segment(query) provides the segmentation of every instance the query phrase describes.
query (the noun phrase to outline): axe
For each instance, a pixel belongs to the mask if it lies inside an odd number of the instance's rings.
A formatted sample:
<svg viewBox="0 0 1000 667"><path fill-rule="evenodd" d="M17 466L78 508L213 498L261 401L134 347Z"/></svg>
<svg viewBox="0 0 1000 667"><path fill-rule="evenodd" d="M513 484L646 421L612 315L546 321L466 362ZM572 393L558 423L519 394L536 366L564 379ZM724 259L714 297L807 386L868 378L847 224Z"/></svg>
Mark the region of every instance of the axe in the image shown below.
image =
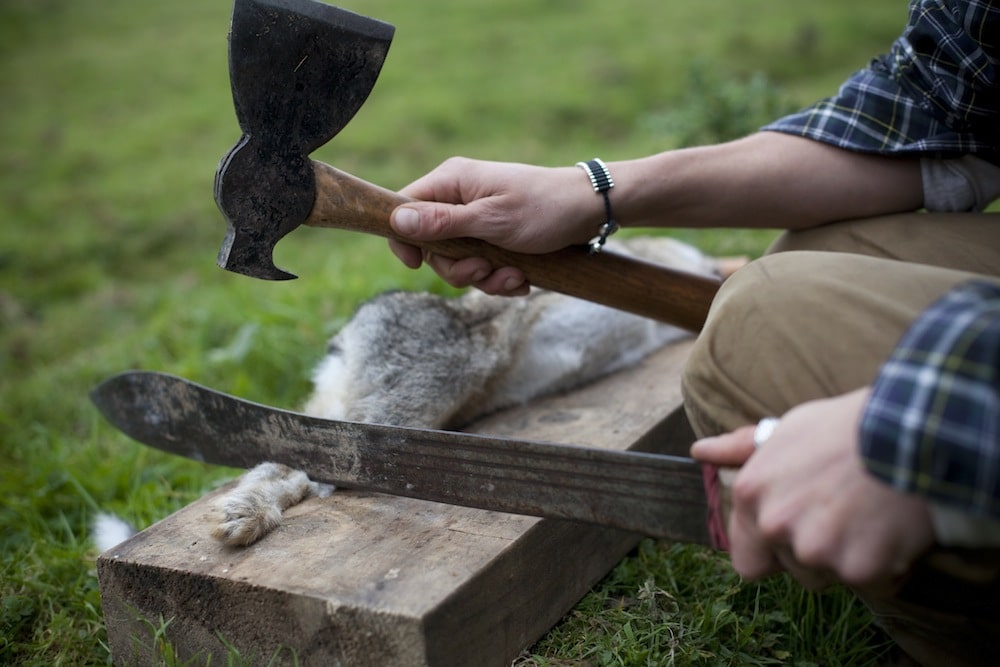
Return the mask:
<svg viewBox="0 0 1000 667"><path fill-rule="evenodd" d="M296 277L274 266L273 250L278 241L300 225L335 228L369 233L414 244L396 235L389 223L390 212L409 199L312 159L307 156L335 136L357 112L376 82L395 30L391 25L312 0L235 0L229 42L229 61L233 101L242 136L220 162L215 179L215 199L229 226L217 260L224 269L263 279L280 280ZM510 266L519 268L533 285L669 323L693 331L700 331L720 282L609 252L589 254L586 246L573 246L554 253L533 255L511 252L475 239L463 238L416 244L434 253L454 259L475 256L487 258L495 268Z"/></svg>

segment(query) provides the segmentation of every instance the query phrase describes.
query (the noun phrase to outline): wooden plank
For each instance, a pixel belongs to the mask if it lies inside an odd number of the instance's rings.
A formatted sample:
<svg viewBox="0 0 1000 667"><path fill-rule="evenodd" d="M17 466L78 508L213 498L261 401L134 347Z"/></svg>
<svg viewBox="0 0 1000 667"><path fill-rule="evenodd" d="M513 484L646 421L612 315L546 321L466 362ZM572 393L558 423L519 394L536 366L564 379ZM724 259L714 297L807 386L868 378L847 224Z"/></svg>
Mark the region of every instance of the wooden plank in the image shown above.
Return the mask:
<svg viewBox="0 0 1000 667"><path fill-rule="evenodd" d="M505 665L552 626L638 542L635 535L582 524L532 518L353 491L339 491L330 498L310 500L289 510L281 528L248 549L226 548L210 536L212 501L219 491L191 504L98 558L98 570L109 640L116 665L156 663L152 631L169 620L165 634L183 659L212 656L212 664L222 663L228 643L252 664L295 664L348 665L392 666ZM686 343L662 350L637 367L562 396L549 397L481 420L469 431L602 447L683 453L691 439L684 420L670 414L681 404L678 377L690 345Z"/></svg>

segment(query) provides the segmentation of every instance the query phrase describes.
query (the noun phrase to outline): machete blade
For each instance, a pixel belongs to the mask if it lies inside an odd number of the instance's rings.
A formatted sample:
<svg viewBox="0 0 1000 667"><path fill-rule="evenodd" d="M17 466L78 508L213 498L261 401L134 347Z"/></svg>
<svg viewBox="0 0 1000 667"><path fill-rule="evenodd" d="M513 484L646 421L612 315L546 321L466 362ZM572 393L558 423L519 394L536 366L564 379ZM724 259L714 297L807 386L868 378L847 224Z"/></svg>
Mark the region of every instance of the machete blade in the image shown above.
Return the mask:
<svg viewBox="0 0 1000 667"><path fill-rule="evenodd" d="M172 375L134 370L114 376L93 389L90 397L108 421L135 440L161 450L207 463L247 468L269 460L306 471L312 479L347 487L477 508L592 523L671 540L710 544L706 523L707 507L700 466L691 459L657 454L609 450L444 431L325 420L236 398Z"/></svg>

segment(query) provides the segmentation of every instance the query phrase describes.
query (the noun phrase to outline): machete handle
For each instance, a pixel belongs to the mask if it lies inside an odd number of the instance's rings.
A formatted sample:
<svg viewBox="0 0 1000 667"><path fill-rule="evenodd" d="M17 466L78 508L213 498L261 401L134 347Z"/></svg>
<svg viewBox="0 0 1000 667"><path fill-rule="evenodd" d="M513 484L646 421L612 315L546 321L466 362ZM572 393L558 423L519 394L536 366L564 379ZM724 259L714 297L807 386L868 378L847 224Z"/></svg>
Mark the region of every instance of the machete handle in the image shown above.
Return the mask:
<svg viewBox="0 0 1000 667"><path fill-rule="evenodd" d="M606 251L590 256L587 246L574 246L552 253L535 255L512 252L477 239L463 238L431 242L415 242L397 235L389 224L390 213L397 207L412 200L399 194L372 184L320 162L313 161L316 180L316 195L313 209L304 224L316 227L327 227L372 234L409 243L449 258L484 257L496 268L511 266L520 269L533 285L640 315L697 332L704 324L710 306L721 281Z"/></svg>

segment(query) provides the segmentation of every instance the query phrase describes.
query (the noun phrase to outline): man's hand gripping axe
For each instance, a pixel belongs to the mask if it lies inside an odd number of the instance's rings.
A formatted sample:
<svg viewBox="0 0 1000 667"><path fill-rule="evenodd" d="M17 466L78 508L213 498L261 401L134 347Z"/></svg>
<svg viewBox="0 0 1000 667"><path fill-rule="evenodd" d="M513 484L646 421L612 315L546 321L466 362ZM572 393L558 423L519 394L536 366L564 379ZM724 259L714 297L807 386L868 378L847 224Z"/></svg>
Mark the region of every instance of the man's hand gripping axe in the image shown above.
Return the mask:
<svg viewBox="0 0 1000 667"><path fill-rule="evenodd" d="M215 198L229 225L217 262L225 269L272 281L296 277L274 266L273 249L279 240L300 225L340 228L399 239L388 223L391 212L408 199L307 157L337 134L356 113L374 86L395 31L391 25L311 0L235 0L230 37L229 59L233 100L243 136L221 161L215 179ZM495 267L513 266L522 270L532 284L697 331L702 327L719 282L608 252L589 256L585 245L542 255L513 253L475 239L467 238L417 244L435 253L451 258L486 257Z"/></svg>

